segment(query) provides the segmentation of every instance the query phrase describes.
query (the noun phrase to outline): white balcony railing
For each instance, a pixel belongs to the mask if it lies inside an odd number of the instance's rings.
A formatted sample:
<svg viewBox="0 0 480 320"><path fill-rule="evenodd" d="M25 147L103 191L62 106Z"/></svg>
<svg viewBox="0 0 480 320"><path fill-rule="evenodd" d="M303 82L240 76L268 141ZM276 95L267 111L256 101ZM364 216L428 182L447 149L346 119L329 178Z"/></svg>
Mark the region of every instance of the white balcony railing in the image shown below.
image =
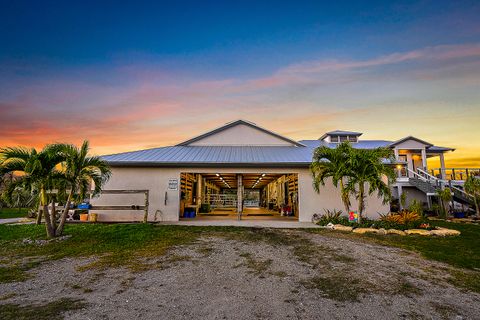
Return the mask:
<svg viewBox="0 0 480 320"><path fill-rule="evenodd" d="M443 168L445 169L439 168L434 168L429 170L429 174L440 179L445 180L449 180L462 181L466 180L470 176L480 176L480 168Z"/></svg>

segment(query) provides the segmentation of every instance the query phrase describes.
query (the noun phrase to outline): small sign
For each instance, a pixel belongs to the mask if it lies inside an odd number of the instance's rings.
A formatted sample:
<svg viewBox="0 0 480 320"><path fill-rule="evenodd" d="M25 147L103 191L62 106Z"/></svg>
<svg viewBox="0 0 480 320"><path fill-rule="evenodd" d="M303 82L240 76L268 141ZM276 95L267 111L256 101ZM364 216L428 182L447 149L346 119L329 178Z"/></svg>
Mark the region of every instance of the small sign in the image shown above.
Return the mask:
<svg viewBox="0 0 480 320"><path fill-rule="evenodd" d="M176 190L174 191L178 190L178 179L169 179L168 184L168 190Z"/></svg>
<svg viewBox="0 0 480 320"><path fill-rule="evenodd" d="M353 211L352 210L349 214L349 222L352 223L358 223L358 213L357 213Z"/></svg>

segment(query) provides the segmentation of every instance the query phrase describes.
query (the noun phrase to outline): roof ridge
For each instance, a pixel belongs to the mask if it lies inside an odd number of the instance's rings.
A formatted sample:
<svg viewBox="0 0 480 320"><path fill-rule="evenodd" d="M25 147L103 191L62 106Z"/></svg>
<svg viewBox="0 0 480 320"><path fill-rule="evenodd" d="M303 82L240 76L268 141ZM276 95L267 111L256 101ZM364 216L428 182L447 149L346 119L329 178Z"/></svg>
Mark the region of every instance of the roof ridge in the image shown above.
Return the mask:
<svg viewBox="0 0 480 320"><path fill-rule="evenodd" d="M181 142L175 146L187 146L192 143L203 139L207 137L215 134L238 125L243 124L255 129L259 130L275 137L290 143L298 147L306 147L297 141L284 136L262 127L252 122L242 119L237 120L233 121L227 123L222 126L216 128L194 137L188 140Z"/></svg>

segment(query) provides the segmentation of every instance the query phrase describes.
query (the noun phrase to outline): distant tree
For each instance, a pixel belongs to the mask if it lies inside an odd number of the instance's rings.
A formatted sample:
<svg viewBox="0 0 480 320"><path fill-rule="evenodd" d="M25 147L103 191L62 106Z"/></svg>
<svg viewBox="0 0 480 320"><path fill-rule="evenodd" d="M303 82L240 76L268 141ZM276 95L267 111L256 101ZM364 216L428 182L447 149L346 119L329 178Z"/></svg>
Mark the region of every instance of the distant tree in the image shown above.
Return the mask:
<svg viewBox="0 0 480 320"><path fill-rule="evenodd" d="M0 169L2 174L9 174L18 173L18 177L9 183L3 193L5 199L12 201L16 191L21 190L25 190L38 195L38 202L42 210L48 237L55 237L55 227L56 219L54 209L49 215L48 205L51 198L49 191L55 188L55 186L63 177L61 173L57 170L57 165L63 161L62 155L58 154L52 146L47 146L39 152L34 148L30 149L19 147L11 147L0 149ZM41 223L40 207L37 216L37 224Z"/></svg>

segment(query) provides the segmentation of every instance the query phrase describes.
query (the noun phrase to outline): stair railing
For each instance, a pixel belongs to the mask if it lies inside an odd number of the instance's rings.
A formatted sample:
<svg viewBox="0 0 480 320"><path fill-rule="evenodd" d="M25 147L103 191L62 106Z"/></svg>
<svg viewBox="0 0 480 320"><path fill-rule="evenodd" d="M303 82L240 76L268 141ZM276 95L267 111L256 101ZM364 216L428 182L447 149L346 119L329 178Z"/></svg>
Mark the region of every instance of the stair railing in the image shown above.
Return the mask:
<svg viewBox="0 0 480 320"><path fill-rule="evenodd" d="M430 174L426 171L422 169L418 168L417 169L417 173L425 178L427 182L433 183L437 186L441 186L446 182Z"/></svg>
<svg viewBox="0 0 480 320"><path fill-rule="evenodd" d="M452 185L452 183L450 179L447 184L446 181L440 179L419 168L417 168L417 172L418 171L420 175L425 176L425 179L429 180L436 183L438 185L443 188L444 185L448 184L448 186L452 192L456 192L455 191L459 193L464 197L468 199L473 199L473 195L470 194L466 192L462 189Z"/></svg>

